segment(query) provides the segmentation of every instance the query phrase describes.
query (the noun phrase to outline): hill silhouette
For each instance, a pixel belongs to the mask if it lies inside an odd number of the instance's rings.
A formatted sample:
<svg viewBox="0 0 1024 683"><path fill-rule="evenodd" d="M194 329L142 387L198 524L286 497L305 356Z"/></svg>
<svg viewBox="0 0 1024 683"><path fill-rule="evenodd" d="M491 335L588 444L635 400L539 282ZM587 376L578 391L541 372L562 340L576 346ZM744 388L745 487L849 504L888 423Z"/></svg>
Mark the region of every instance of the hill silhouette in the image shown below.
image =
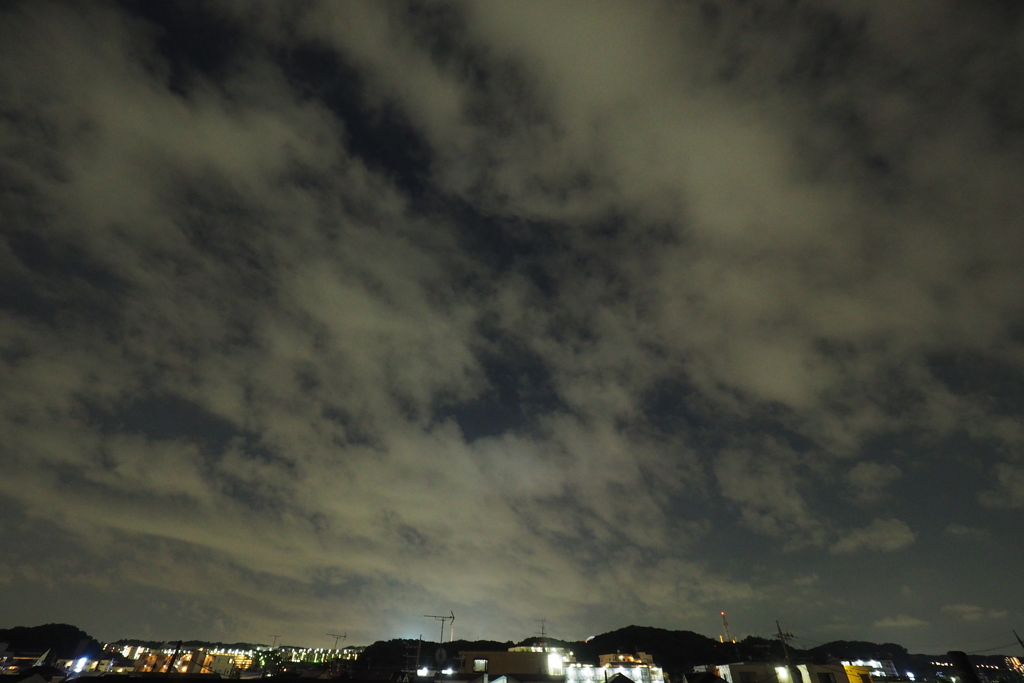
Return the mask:
<svg viewBox="0 0 1024 683"><path fill-rule="evenodd" d="M441 665L443 667L455 667L457 654L462 651L503 651L513 646L512 640L504 642L485 640L470 641L466 640L456 640L440 644L435 642L406 639L393 639L386 641L378 641L366 647L357 659L356 668L387 668L400 669L410 667L416 661L415 669L425 666L433 667L437 666L435 656L439 649L444 649L446 655Z"/></svg>
<svg viewBox="0 0 1024 683"><path fill-rule="evenodd" d="M784 654L779 640L750 636L737 643L723 643L692 631L663 629L655 627L631 625L581 641L569 641L552 638L531 637L521 641L463 640L441 643L404 639L378 641L366 647L355 663L355 668L375 668L404 669L408 667L436 667L435 655L440 648L446 652L441 667L456 667L459 652L478 651L503 651L515 645L561 647L573 652L577 661L586 664L597 664L602 654L647 652L675 681L678 675L691 671L695 665L730 663L740 661L782 661ZM910 671L930 677L934 675L933 655L911 654L900 644L837 640L807 649L790 647L795 663L808 662L823 664L836 660L892 660L900 672ZM0 630L0 642L8 642L11 649L23 652L43 652L50 649L52 659L98 655L101 645L87 633L72 625L55 623L31 627L22 626ZM246 642L229 644L192 640L183 642L184 647L254 647ZM991 654L970 656L976 664L1002 665L1004 655ZM118 644L135 644L159 647L163 642L123 639Z"/></svg>
<svg viewBox="0 0 1024 683"><path fill-rule="evenodd" d="M72 625L60 623L51 623L32 627L19 626L8 629L0 629L0 642L8 642L10 650L42 653L49 650L51 658L68 658L76 656L95 656L101 651L101 644L84 631Z"/></svg>

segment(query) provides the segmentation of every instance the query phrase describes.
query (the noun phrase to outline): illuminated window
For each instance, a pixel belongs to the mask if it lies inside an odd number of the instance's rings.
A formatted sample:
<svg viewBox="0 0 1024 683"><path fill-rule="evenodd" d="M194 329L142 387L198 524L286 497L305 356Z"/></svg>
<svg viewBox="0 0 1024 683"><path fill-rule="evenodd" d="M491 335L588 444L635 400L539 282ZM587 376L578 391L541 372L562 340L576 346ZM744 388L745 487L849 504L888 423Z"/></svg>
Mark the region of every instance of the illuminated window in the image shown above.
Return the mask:
<svg viewBox="0 0 1024 683"><path fill-rule="evenodd" d="M474 659L473 664L473 671L479 673L483 673L488 671L488 659Z"/></svg>

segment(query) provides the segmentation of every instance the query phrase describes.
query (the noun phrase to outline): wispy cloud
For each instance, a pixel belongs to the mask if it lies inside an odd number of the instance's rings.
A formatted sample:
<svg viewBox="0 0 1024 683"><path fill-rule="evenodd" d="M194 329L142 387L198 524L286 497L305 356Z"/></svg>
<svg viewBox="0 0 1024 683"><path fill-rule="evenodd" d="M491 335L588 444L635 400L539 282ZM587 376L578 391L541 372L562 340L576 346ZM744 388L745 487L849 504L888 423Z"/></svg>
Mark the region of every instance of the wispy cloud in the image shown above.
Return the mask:
<svg viewBox="0 0 1024 683"><path fill-rule="evenodd" d="M895 519L876 519L866 527L848 532L838 541L831 546L831 553L848 553L860 551L882 551L889 552L901 549L913 543L917 537L905 522Z"/></svg>
<svg viewBox="0 0 1024 683"><path fill-rule="evenodd" d="M1009 613L1005 610L986 609L976 605L970 604L948 604L942 606L942 612L958 617L966 621L978 621L984 618L993 619L1003 618Z"/></svg>
<svg viewBox="0 0 1024 683"><path fill-rule="evenodd" d="M915 617L904 615L899 615L894 617L885 617L875 622L874 626L881 628L891 628L895 629L912 628L917 628L927 626L929 622Z"/></svg>

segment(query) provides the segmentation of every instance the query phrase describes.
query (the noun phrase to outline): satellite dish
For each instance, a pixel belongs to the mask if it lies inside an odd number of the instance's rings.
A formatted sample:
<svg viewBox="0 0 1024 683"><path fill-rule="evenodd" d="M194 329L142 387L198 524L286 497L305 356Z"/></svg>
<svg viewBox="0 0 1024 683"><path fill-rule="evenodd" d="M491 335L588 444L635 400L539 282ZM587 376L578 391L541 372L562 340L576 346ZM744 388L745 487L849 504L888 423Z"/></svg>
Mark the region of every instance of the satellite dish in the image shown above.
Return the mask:
<svg viewBox="0 0 1024 683"><path fill-rule="evenodd" d="M447 658L447 654L444 648L438 648L435 654L435 661L439 666L444 663Z"/></svg>

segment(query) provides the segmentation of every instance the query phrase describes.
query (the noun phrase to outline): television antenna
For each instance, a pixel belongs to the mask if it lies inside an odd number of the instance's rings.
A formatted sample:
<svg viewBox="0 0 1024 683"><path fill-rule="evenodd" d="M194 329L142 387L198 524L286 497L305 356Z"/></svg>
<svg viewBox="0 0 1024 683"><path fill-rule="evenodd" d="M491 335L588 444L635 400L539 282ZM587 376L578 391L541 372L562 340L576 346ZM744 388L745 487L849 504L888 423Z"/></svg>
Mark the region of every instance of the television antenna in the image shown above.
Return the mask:
<svg viewBox="0 0 1024 683"><path fill-rule="evenodd" d="M337 649L339 640L344 641L347 637L347 633L340 634L326 633L327 636L335 638L334 649Z"/></svg>
<svg viewBox="0 0 1024 683"><path fill-rule="evenodd" d="M277 639L281 637L280 634L268 634L269 636L273 638L272 648L277 646L276 645Z"/></svg>
<svg viewBox="0 0 1024 683"><path fill-rule="evenodd" d="M445 623L450 621L453 624L455 617L454 613L450 611L450 615L422 615L426 618L432 618L441 622L440 638L439 643L443 643L443 639L445 627Z"/></svg>

